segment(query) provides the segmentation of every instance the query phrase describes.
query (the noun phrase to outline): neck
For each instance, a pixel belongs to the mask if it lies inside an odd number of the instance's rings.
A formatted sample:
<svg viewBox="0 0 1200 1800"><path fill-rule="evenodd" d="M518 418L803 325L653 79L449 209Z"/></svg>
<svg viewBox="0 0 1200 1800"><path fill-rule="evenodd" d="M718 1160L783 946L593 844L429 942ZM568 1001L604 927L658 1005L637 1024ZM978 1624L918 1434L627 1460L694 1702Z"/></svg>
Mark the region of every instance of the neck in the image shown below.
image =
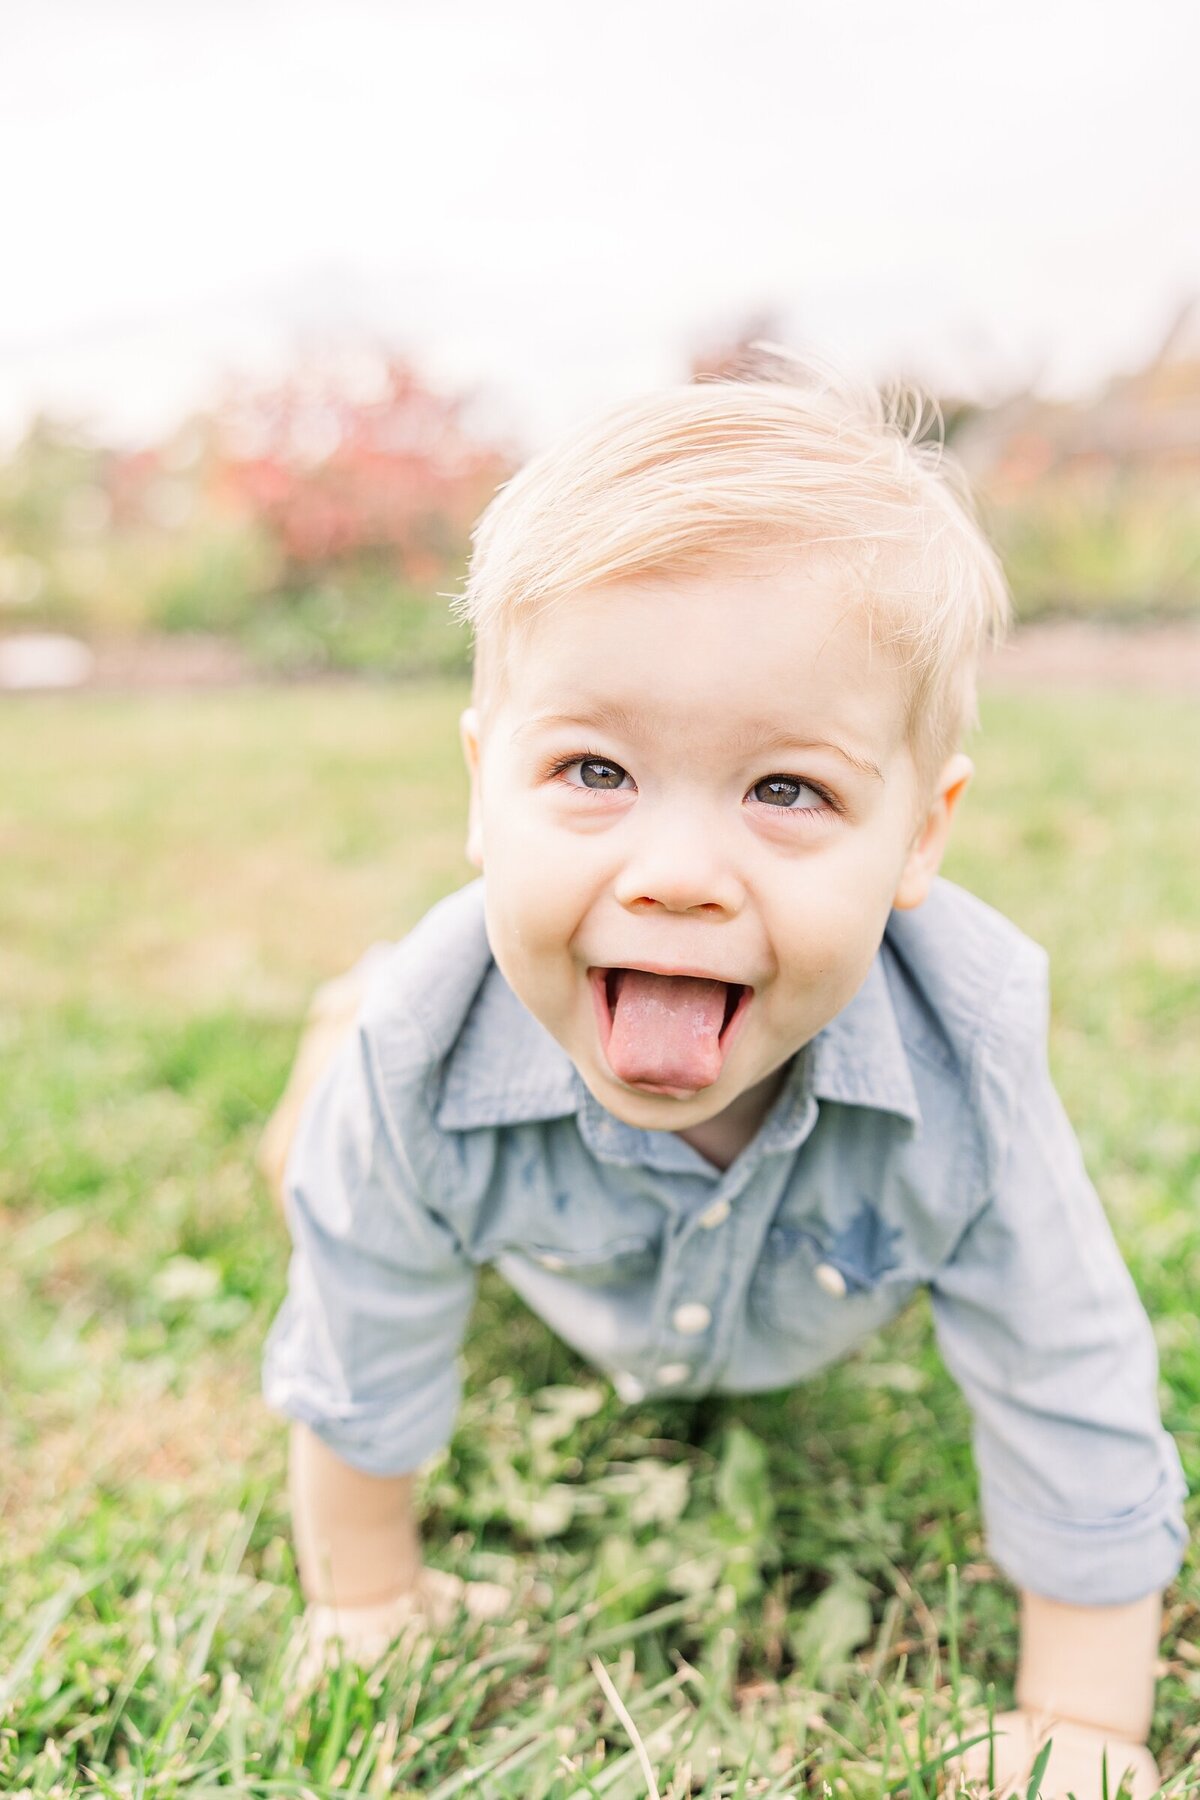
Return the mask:
<svg viewBox="0 0 1200 1800"><path fill-rule="evenodd" d="M752 1140L766 1117L782 1085L786 1071L785 1065L739 1095L722 1111L698 1125L681 1130L676 1134L719 1169L725 1170Z"/></svg>

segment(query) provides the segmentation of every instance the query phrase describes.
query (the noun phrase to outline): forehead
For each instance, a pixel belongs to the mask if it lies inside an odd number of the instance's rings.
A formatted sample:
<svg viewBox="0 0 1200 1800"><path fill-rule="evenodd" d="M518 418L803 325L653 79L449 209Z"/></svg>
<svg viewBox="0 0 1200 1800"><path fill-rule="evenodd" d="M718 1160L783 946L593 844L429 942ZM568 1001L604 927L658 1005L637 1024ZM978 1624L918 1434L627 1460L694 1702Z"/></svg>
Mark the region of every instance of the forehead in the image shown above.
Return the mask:
<svg viewBox="0 0 1200 1800"><path fill-rule="evenodd" d="M525 735L540 722L590 721L629 736L666 735L681 743L699 735L748 750L769 735L821 728L863 743L871 760L890 753L903 736L907 689L893 654L877 640L870 613L849 574L810 557L783 568L732 571L693 577L646 577L582 591L555 604L514 634L506 647L504 684L511 727Z"/></svg>

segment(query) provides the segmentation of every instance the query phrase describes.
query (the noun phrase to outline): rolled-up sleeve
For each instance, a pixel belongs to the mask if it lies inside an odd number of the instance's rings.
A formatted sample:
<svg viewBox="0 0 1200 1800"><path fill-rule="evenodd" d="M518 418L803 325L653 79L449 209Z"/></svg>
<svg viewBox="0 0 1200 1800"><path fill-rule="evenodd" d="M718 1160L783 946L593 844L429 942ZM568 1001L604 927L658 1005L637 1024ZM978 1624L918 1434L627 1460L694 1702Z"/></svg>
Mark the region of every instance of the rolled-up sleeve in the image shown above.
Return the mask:
<svg viewBox="0 0 1200 1800"><path fill-rule="evenodd" d="M1157 1359L1151 1328L1083 1163L1080 1148L1051 1080L1047 1058L1048 986L1044 955L1029 945L1008 979L981 1055L976 1096L990 1125L991 1159L984 1202L930 1287L941 1354L973 1410L982 1506L992 1558L1017 1585L1061 1602L1100 1605L1130 1602L1162 1587L1178 1569L1186 1542L1182 1514L1185 1486L1175 1445L1161 1425L1157 1397Z"/></svg>
<svg viewBox="0 0 1200 1800"><path fill-rule="evenodd" d="M359 1023L308 1102L286 1170L286 1204L293 1245L287 1297L269 1335L264 1360L264 1395L273 1409L307 1425L343 1460L366 1473L390 1475L410 1472L449 1439L460 1396L458 1353L474 1294L474 1274L449 1224L432 1209L423 1188L418 1127L406 1132L383 1106L378 1062L369 1028Z"/></svg>

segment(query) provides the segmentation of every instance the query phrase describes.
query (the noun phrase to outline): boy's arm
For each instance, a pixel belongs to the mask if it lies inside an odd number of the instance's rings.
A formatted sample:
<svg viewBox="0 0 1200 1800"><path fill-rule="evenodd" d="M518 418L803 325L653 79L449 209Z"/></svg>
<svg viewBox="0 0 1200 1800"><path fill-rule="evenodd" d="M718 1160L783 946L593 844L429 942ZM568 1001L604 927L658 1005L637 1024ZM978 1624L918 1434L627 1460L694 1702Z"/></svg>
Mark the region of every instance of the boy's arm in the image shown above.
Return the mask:
<svg viewBox="0 0 1200 1800"><path fill-rule="evenodd" d="M1003 986L976 1065L976 1089L986 1122L983 1203L930 1285L942 1355L970 1404L990 1555L1022 1592L1022 1640L1017 1710L997 1721L996 1759L1009 1779L1023 1777L1048 1737L1054 1744L1043 1792L1099 1800L1106 1744L1112 1792L1124 1758L1134 1771L1134 1794L1152 1793L1159 1783L1145 1741L1151 1713L1161 1589L1179 1567L1184 1545L1182 1471L1157 1409L1154 1337L1083 1162L1079 1145L1052 1083L1047 1058L1048 994L1043 956L1022 955Z"/></svg>
<svg viewBox="0 0 1200 1800"><path fill-rule="evenodd" d="M1161 1597L1157 1592L1129 1604L1097 1607L1069 1605L1023 1591L1021 1598L1021 1646L1016 1698L1021 1709L1046 1717L1077 1722L1134 1743L1144 1742L1151 1722L1156 1664L1161 1623Z"/></svg>
<svg viewBox="0 0 1200 1800"><path fill-rule="evenodd" d="M291 1433L290 1490L294 1535L303 1591L308 1601L340 1608L353 1608L390 1602L415 1590L421 1566L418 1534L412 1507L413 1476L405 1475L389 1477L364 1474L337 1457L304 1425L294 1425Z"/></svg>
<svg viewBox="0 0 1200 1800"><path fill-rule="evenodd" d="M256 1152L257 1165L281 1206L285 1203L284 1180L287 1161L306 1102L352 1029L365 994L367 971L374 957L387 946L375 946L349 972L319 985L309 1005L300 1044L284 1090L265 1127Z"/></svg>
<svg viewBox="0 0 1200 1800"><path fill-rule="evenodd" d="M294 1246L286 1301L272 1328L265 1357L264 1386L268 1402L293 1420L291 1492L297 1555L306 1600L308 1650L300 1685L319 1674L331 1639L358 1660L373 1661L415 1616L437 1627L460 1609L491 1617L506 1595L422 1567L412 1505L412 1477L387 1471L417 1467L449 1437L459 1392L457 1356L474 1289L474 1272L451 1226L425 1202L435 1151L426 1110L428 1045L401 1015L381 1044L375 1024L363 1013L350 1031L341 1005L322 1010L307 1034L289 1091L301 1104L280 1114L280 1154L289 1167L287 1211ZM382 1098L384 1065L398 1093L402 1116L395 1121Z"/></svg>
<svg viewBox="0 0 1200 1800"><path fill-rule="evenodd" d="M366 1665L378 1660L394 1639L414 1628L442 1628L462 1610L475 1619L496 1618L508 1609L512 1595L493 1583L463 1582L448 1573L423 1567L413 1506L413 1475L375 1476L358 1471L336 1456L304 1425L294 1425L291 1438L290 1483L294 1537L307 1609L306 1652L298 1679L301 1690L318 1679L333 1649Z"/></svg>
<svg viewBox="0 0 1200 1800"><path fill-rule="evenodd" d="M977 1783L993 1779L997 1792L1023 1793L1034 1764L1050 1748L1038 1790L1048 1800L1102 1800L1120 1788L1134 1800L1150 1800L1160 1787L1159 1771L1144 1742L1150 1721L1161 1605L1158 1593L1129 1604L1093 1607L1064 1604L1022 1591L1021 1659L1017 1687L1018 1709L995 1717L992 1740L977 1742L963 1760L959 1773Z"/></svg>

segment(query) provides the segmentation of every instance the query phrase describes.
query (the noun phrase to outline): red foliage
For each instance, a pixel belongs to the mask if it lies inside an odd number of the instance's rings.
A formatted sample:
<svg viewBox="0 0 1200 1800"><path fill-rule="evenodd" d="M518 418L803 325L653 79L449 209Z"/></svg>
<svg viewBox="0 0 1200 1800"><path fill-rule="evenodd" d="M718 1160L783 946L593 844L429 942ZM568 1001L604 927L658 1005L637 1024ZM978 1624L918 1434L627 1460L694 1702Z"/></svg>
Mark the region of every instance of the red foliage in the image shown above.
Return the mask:
<svg viewBox="0 0 1200 1800"><path fill-rule="evenodd" d="M380 560L416 583L435 579L463 554L473 520L511 467L496 447L477 442L463 423L463 401L430 390L406 362L393 358L379 363L364 399L336 369L305 371L274 387L237 398L222 413L220 487L274 537L289 567L298 574L357 559Z"/></svg>

